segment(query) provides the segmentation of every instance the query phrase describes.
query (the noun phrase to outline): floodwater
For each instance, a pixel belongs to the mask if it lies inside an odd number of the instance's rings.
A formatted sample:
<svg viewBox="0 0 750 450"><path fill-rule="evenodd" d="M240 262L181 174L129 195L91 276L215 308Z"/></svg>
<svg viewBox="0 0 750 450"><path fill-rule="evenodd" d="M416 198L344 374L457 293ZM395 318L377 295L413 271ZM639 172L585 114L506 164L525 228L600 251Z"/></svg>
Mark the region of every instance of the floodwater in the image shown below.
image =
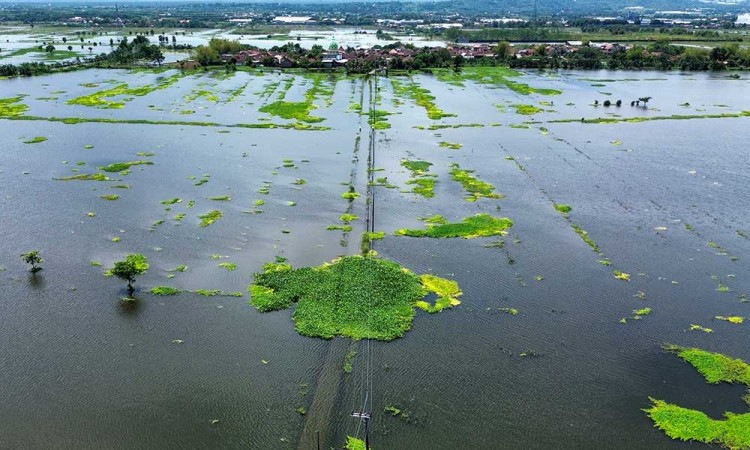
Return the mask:
<svg viewBox="0 0 750 450"><path fill-rule="evenodd" d="M528 448L681 449L696 446L670 440L643 414L651 396L720 417L724 411L746 412L739 386L708 385L692 367L662 350L663 343L700 347L750 361L747 325L716 320L714 316L749 316L743 294L749 292L748 117L581 124L580 118L626 118L733 113L750 110L750 82L721 75L650 72L531 72L517 81L563 91L560 96L522 95L504 87L466 81L461 88L425 74L412 79L432 93L436 105L453 116L434 122L412 99L396 96L388 79L380 78L379 109L389 111L391 128L374 132L374 168L399 189L374 188L374 229L388 232L373 248L416 272L457 279L464 293L461 306L432 315L417 311L412 330L396 341L372 343L372 447L377 449ZM311 422L321 434L322 448L341 448L347 434L363 437L363 426L349 415L362 404L363 341L351 374L344 374L338 352L349 345L346 339L327 341L297 335L288 310L262 314L248 305L247 287L262 264L282 255L296 268L359 252L366 208L365 195L350 203L339 196L350 183L365 194L370 132L366 118L350 109L353 102L368 105L374 84L361 79L331 78L324 83L336 87L330 99L318 98L312 113L328 131L237 128L235 124L289 123L257 110L277 99L287 79L293 82L284 100L301 102L313 82L299 74L251 73L188 75L167 88L127 101L121 110L66 104L67 100L127 82L133 87L156 83L174 73L89 71L0 82L0 99L22 94L34 120L0 120L0 192L1 216L0 329L0 448L310 448ZM452 222L482 212L515 221L501 249L494 238L433 240L393 236L395 229L424 227L418 218L441 214ZM102 275L105 268L134 251L147 255L152 268L137 280L136 303L124 304L125 283ZM427 159L438 176L434 199L410 194L402 159ZM450 178L451 162L494 185L506 198L466 202L462 186ZM119 161L153 160L110 182L55 180ZM148 290L157 285L244 293L242 298L184 293L173 297L154 297ZM46 119L69 117L213 123L217 125L106 123L67 124ZM44 270L32 276L17 255L34 248L42 252ZM360 215L351 233L325 230L345 211ZM225 215L209 227L199 227L198 215L217 208ZM533 116L517 115L511 104L531 104L546 110ZM570 226L577 223L604 253L598 256ZM417 129L435 124L482 124L481 128ZM410 414L409 423L383 412L392 405ZM569 221L553 209L554 202L573 206ZM652 96L647 108L630 106L631 99ZM592 106L607 99L625 101L622 107ZM613 278L613 268L632 274L629 282ZM632 311L646 306L653 312L634 321ZM441 141L463 144L457 151L439 146ZM714 329L713 333L690 330L692 323ZM49 138L43 143L23 144L35 135ZM233 272L217 266L224 261L238 265ZM182 202L166 206L160 201L177 197ZM500 308L517 308L518 315L505 314ZM208 89L219 99L196 94ZM257 193L269 181L269 195ZM230 195L228 203L208 199ZM120 194L115 202L100 195Z"/></svg>
<svg viewBox="0 0 750 450"><path fill-rule="evenodd" d="M399 41L405 44L412 44L418 47L445 47L445 41L431 40L424 36L390 33L394 41L377 39L375 30L362 30L346 27L322 28L314 30L293 30L286 34L259 35L255 34L244 34L241 27L228 31L217 29L198 30L178 29L165 31L159 30L168 38L167 45L163 49L166 64L190 57L188 51L169 51L173 36L177 44L194 46L207 45L212 38L221 38L231 40L237 40L243 44L265 49L290 43L296 44L308 49L315 45L320 45L327 49L333 42L344 47L369 48L375 45L384 45ZM45 31L36 32L29 27L2 27L0 31L0 63L5 64L18 64L26 62L47 62L46 54L42 52L34 52L16 55L16 51L40 46L46 43L53 43L58 50L67 50L68 45L82 58L110 51L110 39L115 45L124 38L132 39L133 36L124 32L108 31L101 35L85 35L83 43L75 33L64 33ZM152 43L159 44L158 35L148 36ZM63 37L68 41L63 43ZM75 56L67 59L74 60Z"/></svg>

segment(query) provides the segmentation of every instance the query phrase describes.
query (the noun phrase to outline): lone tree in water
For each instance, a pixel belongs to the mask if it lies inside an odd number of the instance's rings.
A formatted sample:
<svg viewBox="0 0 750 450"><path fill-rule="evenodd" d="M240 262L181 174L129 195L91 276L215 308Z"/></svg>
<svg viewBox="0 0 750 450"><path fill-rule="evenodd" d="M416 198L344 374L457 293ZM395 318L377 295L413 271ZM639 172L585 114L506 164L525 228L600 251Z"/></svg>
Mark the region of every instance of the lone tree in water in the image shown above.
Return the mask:
<svg viewBox="0 0 750 450"><path fill-rule="evenodd" d="M35 273L43 269L37 265L40 264L44 261L37 250L33 250L35 251L30 251L20 255L24 261L32 266L30 270L33 273Z"/></svg>
<svg viewBox="0 0 750 450"><path fill-rule="evenodd" d="M641 102L643 102L645 108L648 101L653 97L647 96L649 97L640 97L638 100Z"/></svg>
<svg viewBox="0 0 750 450"><path fill-rule="evenodd" d="M133 293L134 289L132 285L135 281L135 277L144 273L148 270L149 265L145 256L141 254L129 254L124 261L119 261L115 263L114 268L109 271L110 274L127 281L129 294Z"/></svg>

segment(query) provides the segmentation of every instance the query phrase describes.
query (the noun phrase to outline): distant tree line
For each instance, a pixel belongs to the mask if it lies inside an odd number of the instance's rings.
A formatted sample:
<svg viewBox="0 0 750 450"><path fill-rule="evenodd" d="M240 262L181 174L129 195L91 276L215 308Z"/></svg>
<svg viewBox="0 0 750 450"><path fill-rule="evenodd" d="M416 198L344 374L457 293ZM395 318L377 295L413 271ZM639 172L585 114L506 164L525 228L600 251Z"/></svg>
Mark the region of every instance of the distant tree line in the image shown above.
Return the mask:
<svg viewBox="0 0 750 450"><path fill-rule="evenodd" d="M596 47L582 46L576 51L563 54L556 54L554 48L551 53L546 51L546 44L538 47L534 56L520 58L510 57L506 58L509 65L515 68L555 68L594 70L601 69L618 70L616 69L635 70L641 69L702 71L707 70L746 69L750 68L750 49L741 48L737 43L708 49L671 45L667 42L661 41L647 46L635 45L627 50L616 50L609 54Z"/></svg>

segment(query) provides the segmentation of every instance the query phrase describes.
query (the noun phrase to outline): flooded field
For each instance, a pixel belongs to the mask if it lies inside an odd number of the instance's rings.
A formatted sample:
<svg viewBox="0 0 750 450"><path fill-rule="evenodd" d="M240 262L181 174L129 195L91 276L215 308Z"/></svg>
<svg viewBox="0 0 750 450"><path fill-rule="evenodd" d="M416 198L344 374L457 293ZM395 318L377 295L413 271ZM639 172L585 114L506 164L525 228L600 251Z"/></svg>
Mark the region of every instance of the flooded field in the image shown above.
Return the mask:
<svg viewBox="0 0 750 450"><path fill-rule="evenodd" d="M399 41L405 44L412 44L418 47L445 47L445 41L430 40L423 36L418 36L394 33L391 40L381 40L376 35L376 30L368 30L364 33L360 30L347 27L321 27L315 30L292 30L284 33L258 34L251 29L240 28L230 30L210 29L198 30L182 29L156 30L156 34L148 37L152 43L159 44L158 35L162 34L168 38L167 44L162 49L167 63L189 58L189 51L170 51L171 43L195 47L207 44L213 38L236 40L243 44L265 49L290 43L297 44L309 50L313 45L320 45L327 49L333 41L341 46L356 48L390 44ZM78 35L64 28L36 29L19 26L0 27L0 64L18 64L28 62L43 62L68 61L108 52L123 38L133 39L133 35L124 30L97 31L97 35ZM43 46L52 43L57 51L51 53L45 52ZM93 30L84 30L89 34Z"/></svg>
<svg viewBox="0 0 750 450"><path fill-rule="evenodd" d="M669 439L644 412L653 397L722 418L724 412L747 413L742 386L710 385L689 365L663 350L663 344L697 347L748 361L748 236L750 81L711 74L644 72L515 72L505 69L466 68L461 72L363 78L338 75L250 71L197 73L97 70L0 81L0 200L2 207L0 370L5 381L0 388L0 448L313 448L319 430L322 448L342 448L348 436L364 437L363 425L349 415L361 407L368 378L372 381L371 443L374 449L531 448L681 449L698 446ZM250 303L249 287L267 262L283 261L297 268L319 266L340 256L359 254L366 230L375 252L417 274L456 280L463 294L437 314L441 300L427 297L400 338L370 342L340 336L329 340L298 334L289 309L262 313ZM131 252L146 255L151 268L136 280L135 300L128 301L125 282L103 274ZM43 270L32 275L18 254L39 249ZM153 295L157 286L179 289L178 295Z"/></svg>

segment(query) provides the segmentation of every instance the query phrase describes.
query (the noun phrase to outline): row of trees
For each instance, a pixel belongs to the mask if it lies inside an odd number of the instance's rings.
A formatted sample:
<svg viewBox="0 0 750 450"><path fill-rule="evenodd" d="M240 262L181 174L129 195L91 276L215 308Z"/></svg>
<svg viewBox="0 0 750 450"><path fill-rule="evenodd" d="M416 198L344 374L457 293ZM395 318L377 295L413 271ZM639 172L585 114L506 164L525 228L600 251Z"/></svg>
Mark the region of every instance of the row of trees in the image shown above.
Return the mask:
<svg viewBox="0 0 750 450"><path fill-rule="evenodd" d="M105 273L109 276L114 276L126 281L128 290L131 295L134 291L133 283L135 282L137 276L144 274L148 270L149 266L147 259L143 254L129 254L124 260L115 262L114 267ZM44 269L40 265L44 260L38 250L33 250L20 255L21 259L31 266L30 271L33 275Z"/></svg>
<svg viewBox="0 0 750 450"><path fill-rule="evenodd" d="M636 45L627 50L617 50L609 54L596 47L583 46L576 51L563 54L548 54L543 46L537 50L535 56L522 58L507 58L509 66L519 68L559 68L592 70L603 69L646 69L669 70L677 69L694 71L711 70L722 70L734 68L750 68L750 49L740 47L736 44L706 49L671 45L661 41L648 46ZM502 50L496 52L501 55Z"/></svg>

